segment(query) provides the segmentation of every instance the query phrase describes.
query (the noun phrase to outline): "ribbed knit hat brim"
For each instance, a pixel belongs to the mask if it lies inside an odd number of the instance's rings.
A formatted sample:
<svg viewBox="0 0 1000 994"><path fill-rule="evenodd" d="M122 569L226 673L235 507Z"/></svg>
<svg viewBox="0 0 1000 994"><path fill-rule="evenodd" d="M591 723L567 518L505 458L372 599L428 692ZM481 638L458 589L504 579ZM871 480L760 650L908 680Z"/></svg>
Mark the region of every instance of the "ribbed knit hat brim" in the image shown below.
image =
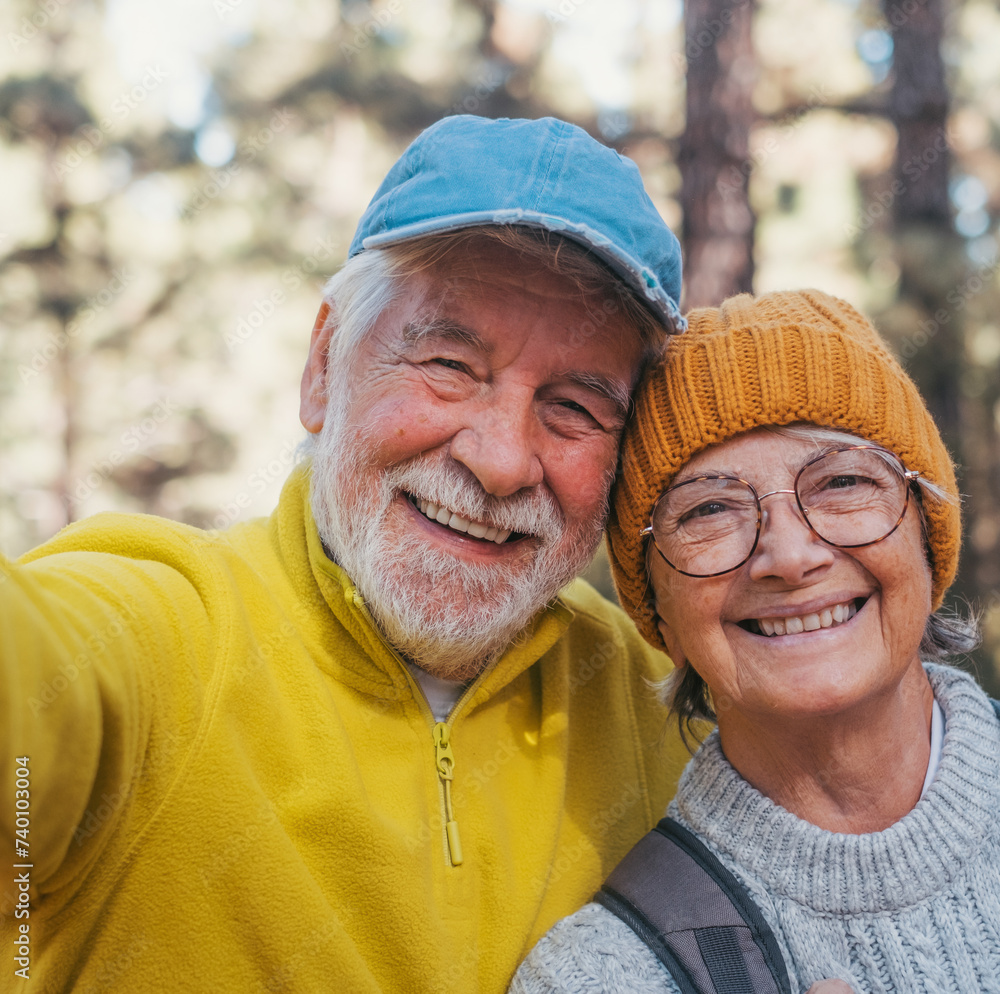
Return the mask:
<svg viewBox="0 0 1000 994"><path fill-rule="evenodd" d="M638 533L648 524L653 504L683 465L699 451L760 426L802 422L842 430L892 450L904 463L954 497L955 504L929 499L924 501L933 576L933 609L938 609L957 569L960 540L960 511L952 461L917 389L890 352L870 322L846 302L814 290L731 297L718 308L697 309L688 315L689 330L671 341L663 362L649 370L637 393L636 410L623 438L620 474L613 492L608 534L612 571L622 603L648 641L662 649L647 578L644 541Z"/></svg>

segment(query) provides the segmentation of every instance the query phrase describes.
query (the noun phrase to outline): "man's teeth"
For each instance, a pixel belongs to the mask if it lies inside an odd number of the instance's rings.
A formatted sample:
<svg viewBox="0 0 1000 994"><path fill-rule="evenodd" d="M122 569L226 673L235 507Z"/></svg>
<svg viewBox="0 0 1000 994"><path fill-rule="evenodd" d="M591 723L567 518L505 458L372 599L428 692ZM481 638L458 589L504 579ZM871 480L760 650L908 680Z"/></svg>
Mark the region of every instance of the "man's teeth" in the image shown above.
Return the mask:
<svg viewBox="0 0 1000 994"><path fill-rule="evenodd" d="M760 618L757 622L761 632L768 636L795 634L833 627L852 618L858 612L853 600L826 608L819 612L795 617L773 618Z"/></svg>
<svg viewBox="0 0 1000 994"><path fill-rule="evenodd" d="M469 534L474 537L502 544L511 534L510 530L501 529L478 522L468 520L449 510L432 502L421 499L416 499L416 505L423 514L430 519L460 532Z"/></svg>

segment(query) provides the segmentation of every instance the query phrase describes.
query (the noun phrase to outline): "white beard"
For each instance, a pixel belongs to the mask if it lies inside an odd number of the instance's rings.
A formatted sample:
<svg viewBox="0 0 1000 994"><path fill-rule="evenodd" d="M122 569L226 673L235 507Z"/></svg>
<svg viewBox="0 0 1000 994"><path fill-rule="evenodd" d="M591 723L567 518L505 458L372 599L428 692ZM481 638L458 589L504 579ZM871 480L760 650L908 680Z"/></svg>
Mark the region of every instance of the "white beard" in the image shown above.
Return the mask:
<svg viewBox="0 0 1000 994"><path fill-rule="evenodd" d="M341 393L341 402L331 400L313 458L311 504L318 531L328 551L353 581L389 644L406 658L439 678L465 680L473 678L502 654L526 628L533 616L588 564L600 540L606 510L610 474L602 504L570 534L554 497L542 486L501 499L488 494L470 471L447 456L419 456L383 470L371 466L366 433L348 422L345 410L349 405ZM462 517L533 536L521 543L521 557L501 563L470 563L431 546L407 518L418 511L400 502L400 494L411 494L457 511Z"/></svg>

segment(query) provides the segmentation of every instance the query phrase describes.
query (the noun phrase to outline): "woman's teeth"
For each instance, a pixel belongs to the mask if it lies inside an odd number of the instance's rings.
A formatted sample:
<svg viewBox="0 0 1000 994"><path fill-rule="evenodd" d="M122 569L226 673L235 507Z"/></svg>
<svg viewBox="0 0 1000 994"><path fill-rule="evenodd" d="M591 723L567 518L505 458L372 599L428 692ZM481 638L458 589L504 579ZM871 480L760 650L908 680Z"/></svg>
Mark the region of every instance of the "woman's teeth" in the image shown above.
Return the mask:
<svg viewBox="0 0 1000 994"><path fill-rule="evenodd" d="M834 605L819 612L793 617L757 619L757 625L761 633L767 636L779 636L809 632L832 627L847 621L858 612L853 600L848 602Z"/></svg>
<svg viewBox="0 0 1000 994"><path fill-rule="evenodd" d="M423 499L411 497L411 501L427 517L431 520L463 533L467 533L473 537L501 544L512 534L510 530L501 529L464 518L444 507Z"/></svg>

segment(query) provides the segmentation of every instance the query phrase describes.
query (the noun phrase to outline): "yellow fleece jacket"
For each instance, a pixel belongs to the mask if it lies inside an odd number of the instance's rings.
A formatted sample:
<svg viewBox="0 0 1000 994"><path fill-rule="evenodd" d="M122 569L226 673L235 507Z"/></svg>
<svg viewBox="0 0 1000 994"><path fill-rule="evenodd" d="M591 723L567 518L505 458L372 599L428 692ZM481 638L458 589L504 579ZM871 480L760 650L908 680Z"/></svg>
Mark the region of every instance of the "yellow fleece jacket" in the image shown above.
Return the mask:
<svg viewBox="0 0 1000 994"><path fill-rule="evenodd" d="M648 684L670 666L644 643L623 614L578 580L537 617L524 637L467 689L446 723L436 723L409 670L381 638L352 582L324 553L308 508L308 466L292 473L274 515L213 534L155 517L105 514L72 526L15 564L0 560L0 828L2 849L0 989L54 992L420 992L503 992L521 959L554 922L582 905L633 842L661 817L686 758ZM15 807L15 790L27 779L27 806ZM30 966L15 978L19 951Z"/></svg>

